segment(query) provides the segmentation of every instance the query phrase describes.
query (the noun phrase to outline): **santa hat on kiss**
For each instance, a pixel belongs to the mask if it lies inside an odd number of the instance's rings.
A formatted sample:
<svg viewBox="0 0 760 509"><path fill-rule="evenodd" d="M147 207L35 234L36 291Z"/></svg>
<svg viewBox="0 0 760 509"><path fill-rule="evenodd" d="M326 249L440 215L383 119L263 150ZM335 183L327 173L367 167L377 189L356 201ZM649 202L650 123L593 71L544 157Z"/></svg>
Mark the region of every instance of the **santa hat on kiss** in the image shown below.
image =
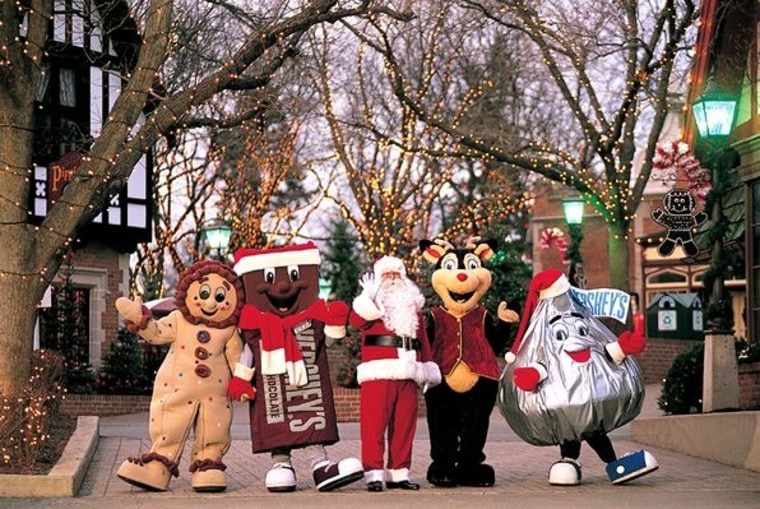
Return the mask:
<svg viewBox="0 0 760 509"><path fill-rule="evenodd" d="M237 275L240 275L269 267L280 267L292 265L320 265L320 258L318 249L312 241L307 243L264 249L238 249L234 255L234 270Z"/></svg>
<svg viewBox="0 0 760 509"><path fill-rule="evenodd" d="M525 306L515 340L509 352L505 356L506 363L511 363L515 361L516 355L519 350L523 337L530 322L532 315L540 300L556 297L567 292L571 286L568 279L563 272L557 269L547 269L535 275L530 284L526 298Z"/></svg>
<svg viewBox="0 0 760 509"><path fill-rule="evenodd" d="M406 277L406 270L402 260L392 256L384 256L376 261L373 267L374 274L377 279L381 278L383 274L394 272L399 274L403 277Z"/></svg>

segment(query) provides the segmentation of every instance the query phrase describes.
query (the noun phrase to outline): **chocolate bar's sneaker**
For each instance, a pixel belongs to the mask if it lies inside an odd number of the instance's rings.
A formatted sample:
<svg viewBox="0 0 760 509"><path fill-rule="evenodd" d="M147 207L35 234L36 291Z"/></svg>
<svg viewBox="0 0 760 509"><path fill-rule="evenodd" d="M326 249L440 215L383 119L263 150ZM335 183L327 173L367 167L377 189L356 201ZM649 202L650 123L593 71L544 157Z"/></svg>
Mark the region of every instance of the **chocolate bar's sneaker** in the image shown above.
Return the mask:
<svg viewBox="0 0 760 509"><path fill-rule="evenodd" d="M293 492L296 488L296 475L292 465L285 463L276 463L268 472L266 476L265 483L269 492Z"/></svg>
<svg viewBox="0 0 760 509"><path fill-rule="evenodd" d="M335 462L323 462L317 465L313 471L314 482L318 491L323 492L331 491L347 485L363 478L364 474L362 464L358 459L352 458L348 458Z"/></svg>

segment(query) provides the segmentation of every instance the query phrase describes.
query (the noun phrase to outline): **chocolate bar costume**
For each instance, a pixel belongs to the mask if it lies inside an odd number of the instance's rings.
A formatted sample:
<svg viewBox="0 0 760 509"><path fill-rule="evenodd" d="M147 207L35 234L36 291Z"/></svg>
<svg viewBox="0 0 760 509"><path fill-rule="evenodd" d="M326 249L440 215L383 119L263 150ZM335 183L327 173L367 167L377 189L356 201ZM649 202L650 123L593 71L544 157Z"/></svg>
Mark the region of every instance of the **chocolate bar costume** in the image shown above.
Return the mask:
<svg viewBox="0 0 760 509"><path fill-rule="evenodd" d="M324 446L333 444L339 440L327 354L327 337L343 338L349 310L347 304L337 301L328 305L319 297L319 252L313 243L265 249L241 249L236 252L234 270L241 277L247 299L239 324L242 336L248 347L244 353L246 360L251 350L257 397L249 403L252 447L254 453L271 452L273 465L266 478L267 489L276 493L296 490L296 477L289 455L292 449L307 448L312 466L315 485L319 491L330 491L360 479L363 473L359 459L349 458L336 462L329 462Z"/></svg>

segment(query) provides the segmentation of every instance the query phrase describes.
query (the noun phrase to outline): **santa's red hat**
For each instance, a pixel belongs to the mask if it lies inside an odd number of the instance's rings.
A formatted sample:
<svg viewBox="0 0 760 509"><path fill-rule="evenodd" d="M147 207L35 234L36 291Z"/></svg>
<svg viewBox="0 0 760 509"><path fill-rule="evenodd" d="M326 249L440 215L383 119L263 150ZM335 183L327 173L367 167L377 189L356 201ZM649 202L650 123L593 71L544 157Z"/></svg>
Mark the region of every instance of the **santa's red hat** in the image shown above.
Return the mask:
<svg viewBox="0 0 760 509"><path fill-rule="evenodd" d="M510 350L505 356L508 363L514 362L516 354L519 351L520 345L529 323L532 315L540 300L555 297L567 292L570 288L570 284L567 278L563 272L557 269L547 269L535 275L530 284L526 299L525 305L515 340Z"/></svg>
<svg viewBox="0 0 760 509"><path fill-rule="evenodd" d="M269 267L280 267L292 265L320 265L320 258L318 249L312 241L307 243L266 249L238 249L234 255L234 270L237 275L241 275L250 272L263 269Z"/></svg>

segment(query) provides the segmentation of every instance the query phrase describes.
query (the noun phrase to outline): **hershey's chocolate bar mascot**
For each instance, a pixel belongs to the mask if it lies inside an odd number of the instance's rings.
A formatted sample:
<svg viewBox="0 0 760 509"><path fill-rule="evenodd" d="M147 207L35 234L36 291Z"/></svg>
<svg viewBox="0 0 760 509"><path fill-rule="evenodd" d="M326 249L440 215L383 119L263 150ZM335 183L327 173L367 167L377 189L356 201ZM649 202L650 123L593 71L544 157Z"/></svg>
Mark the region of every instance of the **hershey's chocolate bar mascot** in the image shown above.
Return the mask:
<svg viewBox="0 0 760 509"><path fill-rule="evenodd" d="M236 252L234 269L243 282L246 299L239 326L247 346L241 357L241 367L230 385L230 395L236 400L240 394L237 388L253 375L258 396L250 405L250 422L253 453L271 452L272 466L266 477L266 487L273 492L295 491L297 484L296 474L291 461L291 450L306 448L310 460L315 487L320 491L330 491L363 478L362 463L354 457L335 462L328 459L325 447L339 440L326 348L328 339L344 337L349 308L345 302L335 301L328 306L319 296L319 271L320 257L316 245L309 243L257 250L241 249Z"/></svg>

